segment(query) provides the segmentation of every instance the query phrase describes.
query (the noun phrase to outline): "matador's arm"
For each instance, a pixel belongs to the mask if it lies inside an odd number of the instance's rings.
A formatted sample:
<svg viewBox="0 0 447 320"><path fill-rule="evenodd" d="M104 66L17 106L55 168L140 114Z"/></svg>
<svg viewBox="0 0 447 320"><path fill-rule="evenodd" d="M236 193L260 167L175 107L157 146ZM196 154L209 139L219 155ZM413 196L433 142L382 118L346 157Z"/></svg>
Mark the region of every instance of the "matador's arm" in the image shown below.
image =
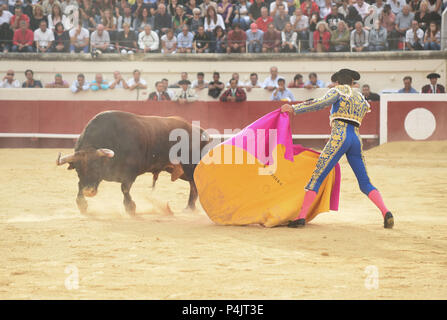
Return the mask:
<svg viewBox="0 0 447 320"><path fill-rule="evenodd" d="M323 97L316 99L314 99L293 105L292 106L294 113L295 114L308 112L315 111L322 109L331 105L336 102L339 96L339 92L335 88L331 88Z"/></svg>

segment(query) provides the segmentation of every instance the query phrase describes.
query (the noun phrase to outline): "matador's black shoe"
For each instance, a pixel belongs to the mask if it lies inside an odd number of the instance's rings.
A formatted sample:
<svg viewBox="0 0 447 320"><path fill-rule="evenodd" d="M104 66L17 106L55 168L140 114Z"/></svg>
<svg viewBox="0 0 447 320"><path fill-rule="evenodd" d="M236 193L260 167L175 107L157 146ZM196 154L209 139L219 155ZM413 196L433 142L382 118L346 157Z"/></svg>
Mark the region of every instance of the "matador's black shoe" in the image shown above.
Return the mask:
<svg viewBox="0 0 447 320"><path fill-rule="evenodd" d="M394 219L392 214L390 213L392 212L387 212L384 218L384 228L389 228L389 229L393 228L394 224Z"/></svg>
<svg viewBox="0 0 447 320"><path fill-rule="evenodd" d="M290 228L303 228L305 225L305 220L303 217L302 219L292 220L294 221L289 221L288 226Z"/></svg>

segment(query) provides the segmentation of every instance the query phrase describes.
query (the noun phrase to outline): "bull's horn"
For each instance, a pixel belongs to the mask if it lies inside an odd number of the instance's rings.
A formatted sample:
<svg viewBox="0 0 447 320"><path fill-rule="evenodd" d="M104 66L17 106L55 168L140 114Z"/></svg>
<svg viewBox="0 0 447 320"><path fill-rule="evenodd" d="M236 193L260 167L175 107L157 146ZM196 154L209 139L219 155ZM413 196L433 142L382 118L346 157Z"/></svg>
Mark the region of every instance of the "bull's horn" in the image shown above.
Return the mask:
<svg viewBox="0 0 447 320"><path fill-rule="evenodd" d="M114 157L114 151L109 149L101 148L102 149L97 149L96 152L98 156L102 157L106 157L110 158Z"/></svg>
<svg viewBox="0 0 447 320"><path fill-rule="evenodd" d="M60 166L66 163L73 162L76 160L76 153L73 153L62 157L60 152L58 155L58 160L57 158L56 164Z"/></svg>

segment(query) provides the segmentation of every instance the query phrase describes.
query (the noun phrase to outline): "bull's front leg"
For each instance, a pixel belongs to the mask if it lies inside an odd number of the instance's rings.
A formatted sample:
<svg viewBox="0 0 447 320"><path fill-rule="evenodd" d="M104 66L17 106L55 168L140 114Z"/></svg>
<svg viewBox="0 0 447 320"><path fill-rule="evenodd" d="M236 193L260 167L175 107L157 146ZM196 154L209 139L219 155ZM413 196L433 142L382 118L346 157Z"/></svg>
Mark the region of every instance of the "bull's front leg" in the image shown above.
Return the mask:
<svg viewBox="0 0 447 320"><path fill-rule="evenodd" d="M194 181L189 181L190 187L190 193L188 203L188 208L192 210L195 210L196 207L195 204L198 197L198 192Z"/></svg>
<svg viewBox="0 0 447 320"><path fill-rule="evenodd" d="M81 214L86 214L88 205L83 193L83 187L79 181L78 183L78 192L77 196L76 201L78 208L79 209Z"/></svg>
<svg viewBox="0 0 447 320"><path fill-rule="evenodd" d="M133 183L133 181L131 182L126 182L121 184L121 189L123 193L124 197L123 203L126 211L129 215L134 216L135 214L136 209L136 205L134 201L132 199L130 195L130 190Z"/></svg>

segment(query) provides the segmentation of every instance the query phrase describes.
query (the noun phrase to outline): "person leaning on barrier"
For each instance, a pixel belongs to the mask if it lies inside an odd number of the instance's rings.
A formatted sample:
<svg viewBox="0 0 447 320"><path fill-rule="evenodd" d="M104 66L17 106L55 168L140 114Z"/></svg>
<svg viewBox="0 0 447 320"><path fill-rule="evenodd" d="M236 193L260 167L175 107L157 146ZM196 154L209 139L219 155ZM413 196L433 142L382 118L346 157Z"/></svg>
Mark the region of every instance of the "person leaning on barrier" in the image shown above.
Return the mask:
<svg viewBox="0 0 447 320"><path fill-rule="evenodd" d="M296 74L293 79L293 81L288 84L288 88L304 88L304 84L303 77L301 74Z"/></svg>
<svg viewBox="0 0 447 320"><path fill-rule="evenodd" d="M118 71L114 71L113 76L114 76L114 80L109 83L109 88L112 89L117 88L121 88L128 89L129 87L127 83L122 77L121 73Z"/></svg>
<svg viewBox="0 0 447 320"><path fill-rule="evenodd" d="M149 94L148 99L150 101L167 101L171 100L171 99L167 92L166 94L165 87L165 86L162 81L157 81L155 84L156 91L153 92Z"/></svg>
<svg viewBox="0 0 447 320"><path fill-rule="evenodd" d="M249 81L246 82L243 87L244 88L249 92L254 88L262 88L262 86L259 82L257 73L252 73L251 72Z"/></svg>
<svg viewBox="0 0 447 320"><path fill-rule="evenodd" d="M291 91L285 87L285 79L281 77L278 80L278 87L272 92L271 99L269 100L276 101L295 101L295 99Z"/></svg>
<svg viewBox="0 0 447 320"><path fill-rule="evenodd" d="M220 94L225 87L225 84L220 81L220 75L218 72L214 72L213 75L213 81L209 82L208 85L208 95L216 99L217 98L218 98Z"/></svg>
<svg viewBox="0 0 447 320"><path fill-rule="evenodd" d="M69 88L70 85L69 84L67 81L63 80L62 76L60 73L56 73L54 79L54 81L45 85L45 88Z"/></svg>
<svg viewBox="0 0 447 320"><path fill-rule="evenodd" d="M34 74L32 70L29 69L25 71L25 75L26 79L23 83L22 86L22 88L42 88L42 84L41 81L37 80L34 79Z"/></svg>
<svg viewBox="0 0 447 320"><path fill-rule="evenodd" d="M183 80L179 82L179 84L181 88L176 95L174 100L181 104L183 104L193 102L197 100L198 98L195 92L189 87L191 83L189 80Z"/></svg>
<svg viewBox="0 0 447 320"><path fill-rule="evenodd" d="M140 89L147 89L147 84L145 80L141 78L141 72L137 69L136 68L133 72L133 77L127 81L128 88L129 90Z"/></svg>
<svg viewBox="0 0 447 320"><path fill-rule="evenodd" d="M71 90L73 93L77 93L82 91L86 91L89 90L89 84L85 79L85 78L84 74L80 73L82 74L78 74L77 79L73 81L72 85L71 86Z"/></svg>
<svg viewBox="0 0 447 320"><path fill-rule="evenodd" d="M103 79L103 75L101 73L97 73L94 80L90 82L90 89L93 91L105 90L109 89L109 85L107 81Z"/></svg>
<svg viewBox="0 0 447 320"><path fill-rule="evenodd" d="M237 80L232 78L230 81L230 88L223 92L221 96L220 97L220 101L225 102L241 102L246 101L247 97L244 89L237 86L238 82Z"/></svg>
<svg viewBox="0 0 447 320"><path fill-rule="evenodd" d="M14 71L10 69L11 70L7 70L7 72L5 76L3 78L2 82L0 82L0 88L19 88L21 87L20 82L16 79L14 79L15 72Z"/></svg>
<svg viewBox="0 0 447 320"><path fill-rule="evenodd" d="M370 87L368 84L364 84L362 87L362 95L364 96L365 100L369 102L372 101L380 101L380 96L376 93L374 93L370 91Z"/></svg>
<svg viewBox="0 0 447 320"><path fill-rule="evenodd" d="M198 72L197 75L197 79L193 81L191 87L197 91L199 91L203 89L208 88L208 84L204 79L205 76L203 72Z"/></svg>
<svg viewBox="0 0 447 320"><path fill-rule="evenodd" d="M398 90L398 93L418 93L418 91L412 87L412 77L410 76L405 76L403 79L404 86L405 87Z"/></svg>

